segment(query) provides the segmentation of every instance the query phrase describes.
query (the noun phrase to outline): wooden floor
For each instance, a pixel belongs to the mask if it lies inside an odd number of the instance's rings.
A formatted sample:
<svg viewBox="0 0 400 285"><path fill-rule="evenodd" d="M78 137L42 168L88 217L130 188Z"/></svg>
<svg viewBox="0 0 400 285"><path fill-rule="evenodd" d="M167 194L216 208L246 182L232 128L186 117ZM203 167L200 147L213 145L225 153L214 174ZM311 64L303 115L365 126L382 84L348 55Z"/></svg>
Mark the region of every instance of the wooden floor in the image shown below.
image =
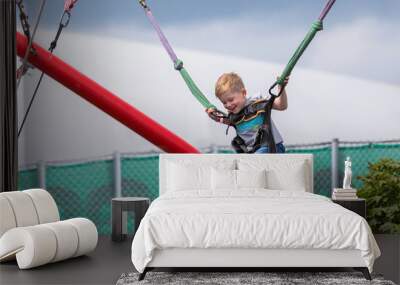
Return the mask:
<svg viewBox="0 0 400 285"><path fill-rule="evenodd" d="M87 256L83 256L27 270L19 270L15 261L0 264L0 285L17 284L115 284L122 273L135 271L130 258L131 246L131 238L119 243L114 242L107 236L99 237L99 241L96 250Z"/></svg>

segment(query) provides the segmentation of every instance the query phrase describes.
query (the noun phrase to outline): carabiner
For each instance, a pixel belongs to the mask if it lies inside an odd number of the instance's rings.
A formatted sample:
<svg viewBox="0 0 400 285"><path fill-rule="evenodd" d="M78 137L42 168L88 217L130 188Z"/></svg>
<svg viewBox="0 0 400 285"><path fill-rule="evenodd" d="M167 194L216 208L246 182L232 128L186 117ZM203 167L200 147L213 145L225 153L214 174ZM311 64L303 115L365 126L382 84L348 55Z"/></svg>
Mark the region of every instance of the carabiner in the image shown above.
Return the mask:
<svg viewBox="0 0 400 285"><path fill-rule="evenodd" d="M271 93L273 92L271 91L279 84L277 80L270 88L269 90L269 94L273 97L277 98L278 97L281 95L284 89L284 88L282 85L281 88L278 94Z"/></svg>
<svg viewBox="0 0 400 285"><path fill-rule="evenodd" d="M69 11L65 10L61 18L60 22L60 26L63 28L67 27L69 23L71 15L71 13ZM66 15L66 19L65 17Z"/></svg>

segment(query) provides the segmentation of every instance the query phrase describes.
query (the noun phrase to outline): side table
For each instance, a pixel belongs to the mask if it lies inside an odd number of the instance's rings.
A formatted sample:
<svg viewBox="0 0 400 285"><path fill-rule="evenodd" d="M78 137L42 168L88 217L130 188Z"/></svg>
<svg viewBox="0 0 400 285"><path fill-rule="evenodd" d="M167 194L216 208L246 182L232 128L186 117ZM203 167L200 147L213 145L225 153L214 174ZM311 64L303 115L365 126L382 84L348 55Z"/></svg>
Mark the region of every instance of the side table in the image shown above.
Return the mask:
<svg viewBox="0 0 400 285"><path fill-rule="evenodd" d="M134 234L135 234L141 220L144 216L150 204L150 199L143 197L121 197L117 198L113 198L111 203L112 209L112 241L122 241L126 239L127 233L127 212L130 211L134 212L135 220Z"/></svg>
<svg viewBox="0 0 400 285"><path fill-rule="evenodd" d="M366 218L366 200L361 198L356 198L358 199L346 199L348 200L342 199L343 200L337 199L332 199L333 202L338 204L345 208L350 210L356 213L361 216L361 217Z"/></svg>

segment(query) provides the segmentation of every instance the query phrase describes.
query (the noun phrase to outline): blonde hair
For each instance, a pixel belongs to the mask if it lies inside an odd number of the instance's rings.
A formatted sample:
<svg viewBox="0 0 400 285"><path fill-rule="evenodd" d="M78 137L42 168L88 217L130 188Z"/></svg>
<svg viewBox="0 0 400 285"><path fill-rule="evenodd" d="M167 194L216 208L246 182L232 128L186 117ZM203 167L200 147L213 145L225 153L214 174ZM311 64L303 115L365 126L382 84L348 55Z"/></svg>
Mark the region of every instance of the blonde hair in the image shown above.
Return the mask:
<svg viewBox="0 0 400 285"><path fill-rule="evenodd" d="M231 73L225 73L220 76L217 81L215 87L215 93L216 97L220 98L221 96L227 92L231 93L235 92L239 92L245 89L244 83L239 75L233 72L229 72Z"/></svg>

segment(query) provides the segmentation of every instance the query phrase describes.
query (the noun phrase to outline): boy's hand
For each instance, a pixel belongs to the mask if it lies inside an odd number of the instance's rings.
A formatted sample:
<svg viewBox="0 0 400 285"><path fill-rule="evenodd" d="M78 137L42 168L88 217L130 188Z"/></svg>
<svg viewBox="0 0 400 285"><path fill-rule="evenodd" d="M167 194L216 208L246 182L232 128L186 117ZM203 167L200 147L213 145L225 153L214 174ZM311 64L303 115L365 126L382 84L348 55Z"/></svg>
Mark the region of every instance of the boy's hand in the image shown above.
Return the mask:
<svg viewBox="0 0 400 285"><path fill-rule="evenodd" d="M205 110L210 118L217 122L223 123L222 122L223 119L218 117L218 116L215 115L216 109L214 108L208 108Z"/></svg>
<svg viewBox="0 0 400 285"><path fill-rule="evenodd" d="M288 105L287 100L287 94L285 88L288 83L289 79L289 77L286 77L284 81L283 85L278 84L278 94L282 95L280 96L274 100L272 107L273 109L282 111L287 109ZM279 80L279 77L276 78Z"/></svg>
<svg viewBox="0 0 400 285"><path fill-rule="evenodd" d="M281 89L284 88L285 88L289 81L289 76L287 76L284 81L284 84L282 85L278 85L279 91L279 93ZM281 78L278 76L277 79L278 80Z"/></svg>
<svg viewBox="0 0 400 285"><path fill-rule="evenodd" d="M210 118L217 122L226 124L225 118L221 112L214 108L209 108L205 110Z"/></svg>

